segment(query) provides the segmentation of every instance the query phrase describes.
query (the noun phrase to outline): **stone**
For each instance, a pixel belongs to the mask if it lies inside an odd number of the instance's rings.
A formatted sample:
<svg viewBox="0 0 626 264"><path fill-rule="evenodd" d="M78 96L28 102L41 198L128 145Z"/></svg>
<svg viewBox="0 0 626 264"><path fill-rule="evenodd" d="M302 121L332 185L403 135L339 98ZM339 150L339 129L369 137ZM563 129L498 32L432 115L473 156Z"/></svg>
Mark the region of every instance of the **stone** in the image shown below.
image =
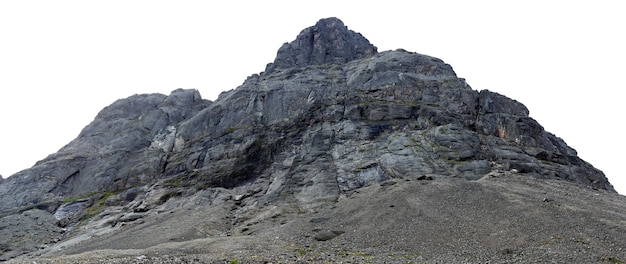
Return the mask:
<svg viewBox="0 0 626 264"><path fill-rule="evenodd" d="M85 214L85 210L93 204L93 199L81 199L75 201L69 202L61 205L54 213L54 217L58 220L59 226L64 227L68 226L70 224L80 220Z"/></svg>
<svg viewBox="0 0 626 264"><path fill-rule="evenodd" d="M335 238L340 235L344 233L344 231L338 230L325 230L317 233L314 237L315 240L320 241L327 241Z"/></svg>
<svg viewBox="0 0 626 264"><path fill-rule="evenodd" d="M131 214L124 215L117 219L118 222L132 222L142 218L146 215L145 214L139 213L129 213Z"/></svg>
<svg viewBox="0 0 626 264"><path fill-rule="evenodd" d="M433 180L435 179L431 176L424 175L417 177L418 182L419 181L426 180Z"/></svg>
<svg viewBox="0 0 626 264"><path fill-rule="evenodd" d="M329 220L329 219L324 217L320 217L318 218L314 218L309 221L309 222L314 223L323 223Z"/></svg>
<svg viewBox="0 0 626 264"><path fill-rule="evenodd" d="M202 100L197 90L179 90L174 91L168 96L158 94L136 95L115 102L101 111L92 122L83 129L78 137L55 153L36 163L32 168L22 171L7 179L0 186L0 195L16 197L0 204L0 212L24 206L53 202L57 197L73 198L90 193L106 191L114 191L151 183L161 174L172 146L153 147L164 143L160 136L174 124L193 116L195 112L210 104L210 101Z"/></svg>
<svg viewBox="0 0 626 264"><path fill-rule="evenodd" d="M60 240L63 237L64 229L56 225L57 221L52 214L46 211L37 209L32 209L20 213L1 217L0 220L0 261L4 261L20 255L26 253L40 249L41 245Z"/></svg>
<svg viewBox="0 0 626 264"><path fill-rule="evenodd" d="M141 94L118 100L106 107L67 145L34 165L0 182L0 214L6 217L21 217L20 213L35 208L44 209L58 217L47 218L48 224L73 226L88 210L110 212L107 222L123 215L137 217L157 211L170 211L190 203L229 206L236 216L273 204L288 204L306 213L330 206L363 188L380 183L386 188L395 188L413 179L432 180L434 174L470 180L468 186L488 175L501 175L498 170L517 171L516 175L545 179L556 179L614 193L615 191L602 172L578 157L576 151L529 116L529 110L521 103L494 92L473 90L464 79L457 77L452 67L438 58L404 50L380 52L361 35L348 29L338 18L327 18L301 32L294 41L285 44L279 49L275 60L262 73L250 75L237 89L223 92L216 101L203 100L197 90L175 89L170 95ZM114 210L99 209L94 205L118 208ZM18 242L6 240L9 247ZM84 201L80 197L94 197Z"/></svg>
<svg viewBox="0 0 626 264"><path fill-rule="evenodd" d="M377 48L371 44L360 34L350 30L337 18L332 17L330 18L322 19L313 26L303 30L293 42L284 44L278 51L276 58L273 63L267 66L266 72L270 72L279 69L284 69L326 64L343 64L352 60L366 58L376 54Z"/></svg>

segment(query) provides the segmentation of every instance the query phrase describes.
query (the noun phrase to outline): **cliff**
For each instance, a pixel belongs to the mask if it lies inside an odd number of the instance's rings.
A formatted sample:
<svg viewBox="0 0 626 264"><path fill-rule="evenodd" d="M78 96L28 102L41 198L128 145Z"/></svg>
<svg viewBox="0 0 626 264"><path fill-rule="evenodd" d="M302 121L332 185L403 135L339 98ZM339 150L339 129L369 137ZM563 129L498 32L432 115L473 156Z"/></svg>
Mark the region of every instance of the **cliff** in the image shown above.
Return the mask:
<svg viewBox="0 0 626 264"><path fill-rule="evenodd" d="M561 182L609 195L616 193L602 172L578 157L576 151L536 122L522 103L490 91L472 89L464 79L457 77L451 66L437 58L403 50L380 52L361 35L348 29L338 18L327 18L302 31L295 40L280 47L275 61L268 64L264 72L250 76L239 88L222 93L216 101L203 100L197 90L175 90L169 95L154 94L136 95L115 102L101 111L76 139L34 166L0 182L0 211L5 218L37 213L53 215L56 222L39 237L65 239L78 233L61 235L57 228L78 232L86 227L112 232L121 226L179 206L193 204L212 212L228 204L237 212L228 214L236 220L219 223L219 231L187 235L187 239L241 232L240 224L265 211L271 212L279 203L283 208L297 208L303 212L315 212L377 186L391 182L399 186L417 179L450 181L469 188L496 175L513 174L522 181ZM3 251L6 258L36 250L41 238L20 245L31 245L19 250L14 241L5 241ZM155 244L168 242L156 239Z"/></svg>

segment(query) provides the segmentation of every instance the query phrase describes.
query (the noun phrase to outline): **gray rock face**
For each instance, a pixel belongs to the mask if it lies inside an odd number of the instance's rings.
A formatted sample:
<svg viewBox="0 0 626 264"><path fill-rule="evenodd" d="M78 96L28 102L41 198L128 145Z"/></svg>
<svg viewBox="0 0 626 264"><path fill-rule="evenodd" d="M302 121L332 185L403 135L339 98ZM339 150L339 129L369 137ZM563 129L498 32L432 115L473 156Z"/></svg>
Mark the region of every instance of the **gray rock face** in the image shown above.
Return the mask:
<svg viewBox="0 0 626 264"><path fill-rule="evenodd" d="M22 171L3 181L0 187L0 196L4 198L0 206L0 212L5 212L25 207L46 205L53 212L61 200L96 192L117 190L148 183L159 178L167 161L167 153L174 145L165 135L172 132L172 125L191 117L201 109L206 107L211 102L202 100L197 90L176 90L169 96L158 94L136 95L115 102L101 111L93 121L85 127L78 137L56 153L52 154L29 169Z"/></svg>
<svg viewBox="0 0 626 264"><path fill-rule="evenodd" d="M158 94L136 95L115 102L101 111L75 140L30 168L0 182L0 211L3 215L18 213L31 208L39 208L54 214L64 226L93 216L103 206L123 206L116 210L148 211L174 197L189 197L199 192L220 193L224 188L243 190L236 202L262 207L277 202L293 203L305 210L336 201L342 195L348 195L362 187L392 179L416 179L432 173L474 180L484 177L495 168L514 170L529 177L560 179L599 189L615 192L604 174L580 158L563 140L548 132L532 118L524 105L497 93L473 90L463 79L457 77L451 66L436 58L402 50L377 52L375 47L359 34L347 29L339 19L328 18L301 32L296 39L280 48L276 59L263 73L251 75L238 89L225 92L214 102L202 100L197 90L175 90L168 96ZM83 202L67 202L69 198ZM207 198L216 204L216 198Z"/></svg>
<svg viewBox="0 0 626 264"><path fill-rule="evenodd" d="M266 71L272 71L276 69L284 69L302 67L311 65L332 64L342 64L352 60L365 58L376 54L377 48L368 42L369 41L360 34L350 30L344 25L342 21L336 18L327 18L319 21L315 26L307 28L301 32L293 42L284 44L279 50L276 58L273 64L268 65Z"/></svg>

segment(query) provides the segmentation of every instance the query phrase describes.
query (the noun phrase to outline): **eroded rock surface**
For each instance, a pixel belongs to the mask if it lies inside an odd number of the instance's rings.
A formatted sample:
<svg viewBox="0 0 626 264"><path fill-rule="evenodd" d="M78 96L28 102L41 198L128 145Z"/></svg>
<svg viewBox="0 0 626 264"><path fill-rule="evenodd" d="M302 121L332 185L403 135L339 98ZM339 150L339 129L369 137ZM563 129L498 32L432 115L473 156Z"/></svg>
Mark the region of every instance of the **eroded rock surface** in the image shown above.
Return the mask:
<svg viewBox="0 0 626 264"><path fill-rule="evenodd" d="M529 110L521 103L494 92L473 90L464 79L457 77L451 66L436 58L403 50L380 52L361 35L350 30L337 18L327 18L302 31L294 41L281 47L276 58L262 73L251 75L239 88L222 93L215 102L203 100L197 90L175 90L169 96L157 94L135 95L115 102L101 111L75 140L30 168L0 182L0 214L16 216L35 207L57 217L51 219L71 229L102 228L113 229L146 221L150 217L191 203L205 206L226 217L212 220L217 227L206 227L205 231L189 230L187 239L220 234L228 235L232 227L256 219L261 222L280 214L276 204L305 211L317 210L372 184L391 181L400 186L404 180L427 179L434 174L474 181L482 179L496 168L539 179L557 179L614 193L613 188L602 172L578 157L576 151L529 116ZM258 216L264 210L277 213Z"/></svg>
<svg viewBox="0 0 626 264"><path fill-rule="evenodd" d="M285 43L278 51L275 61L267 66L266 71L271 71L279 69L298 68L312 65L335 64L343 64L353 60L365 58L375 55L378 49L360 34L348 29L341 20L334 18L327 18L319 21L315 25L304 30L297 36L296 40L289 43Z"/></svg>

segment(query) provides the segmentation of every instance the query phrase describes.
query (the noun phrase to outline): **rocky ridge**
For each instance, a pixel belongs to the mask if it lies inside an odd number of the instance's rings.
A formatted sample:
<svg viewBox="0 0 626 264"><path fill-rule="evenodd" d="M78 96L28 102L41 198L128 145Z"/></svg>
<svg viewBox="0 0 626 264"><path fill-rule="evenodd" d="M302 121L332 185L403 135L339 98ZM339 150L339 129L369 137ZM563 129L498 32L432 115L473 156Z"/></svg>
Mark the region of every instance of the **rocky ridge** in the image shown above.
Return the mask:
<svg viewBox="0 0 626 264"><path fill-rule="evenodd" d="M327 18L301 32L294 41L282 45L275 60L262 73L252 75L238 88L221 94L216 101L203 100L197 90L175 90L169 96L159 94L135 95L115 102L101 111L74 141L35 165L0 182L2 221L42 213L50 228L31 239L14 239L0 242L2 258L6 259L41 248L53 249L55 245L75 246L80 241L82 251L112 248L116 244L129 248L144 248L172 242L257 234L260 228L292 223L289 216L322 211L371 187L392 183L399 186L418 179L459 180L468 186L487 179L497 171L511 173L529 180L567 182L608 195L616 193L603 173L578 157L576 151L531 118L528 109L521 103L490 91L476 91L455 74L451 66L436 58L403 50L380 52L361 35L348 29L338 18ZM148 224L155 226L154 218L188 221L196 227L178 231L144 244L139 239L126 245L111 241L99 243L88 238L112 233L143 237ZM344 230L327 230L318 234L321 240L343 237ZM194 218L188 213L180 213L182 207L201 216ZM0 232L14 232L9 228L2 228ZM166 211L172 216L163 218Z"/></svg>

